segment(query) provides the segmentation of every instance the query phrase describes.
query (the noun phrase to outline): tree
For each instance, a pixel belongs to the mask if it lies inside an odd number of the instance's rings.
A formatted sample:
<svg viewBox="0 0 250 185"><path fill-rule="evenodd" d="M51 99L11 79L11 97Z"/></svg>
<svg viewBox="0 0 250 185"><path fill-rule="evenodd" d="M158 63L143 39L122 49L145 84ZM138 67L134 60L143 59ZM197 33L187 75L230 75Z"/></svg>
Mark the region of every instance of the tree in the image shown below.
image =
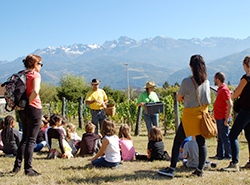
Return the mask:
<svg viewBox="0 0 250 185"><path fill-rule="evenodd" d="M63 96L64 97L68 100L70 101L77 102L80 96L81 97L85 98L86 94L91 88L91 86L88 86L83 76L75 75L77 76L75 76L71 74L63 74L59 82L60 86L57 88L58 96L61 100Z"/></svg>
<svg viewBox="0 0 250 185"><path fill-rule="evenodd" d="M180 87L179 83L177 82L173 85L179 87Z"/></svg>
<svg viewBox="0 0 250 185"><path fill-rule="evenodd" d="M113 99L116 103L120 103L125 101L126 97L125 92L124 92L120 90L112 90L110 86L106 86L106 84L103 88L103 89L107 95L109 99Z"/></svg>
<svg viewBox="0 0 250 185"><path fill-rule="evenodd" d="M48 103L54 101L58 101L58 98L56 88L57 88L54 84L47 82L42 82L41 84L41 88L39 92L40 97L42 102L44 103Z"/></svg>
<svg viewBox="0 0 250 185"><path fill-rule="evenodd" d="M163 85L164 90L165 89L169 87L170 86L168 82L166 80L164 84Z"/></svg>

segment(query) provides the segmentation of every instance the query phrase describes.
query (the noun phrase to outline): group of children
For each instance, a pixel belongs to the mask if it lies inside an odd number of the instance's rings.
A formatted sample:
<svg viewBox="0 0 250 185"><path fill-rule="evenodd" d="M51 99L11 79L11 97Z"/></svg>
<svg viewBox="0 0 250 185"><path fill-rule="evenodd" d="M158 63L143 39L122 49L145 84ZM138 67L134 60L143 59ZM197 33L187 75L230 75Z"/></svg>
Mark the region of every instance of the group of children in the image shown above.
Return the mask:
<svg viewBox="0 0 250 185"><path fill-rule="evenodd" d="M162 140L162 134L160 128L153 126L150 131L149 136L149 140L147 150L147 155L142 155L136 152L133 143L128 125L120 125L118 136L117 137L115 122L110 119L105 119L102 124L100 134L95 134L95 125L89 122L85 127L86 133L82 134L82 138L77 135L75 125L71 123L67 124L67 121L58 114L53 114L50 116L44 115L34 149L35 152L39 152L43 147L47 145L49 152L46 158L50 159L58 157L71 159L70 158L77 154L84 157L93 156L91 161L94 167L113 167L122 163L122 161L141 160L151 161L156 160L170 160L170 157L166 151L164 151L164 144ZM13 127L15 127L15 119L11 116L6 116L3 120L1 117L0 132L1 135L0 140L0 149L6 154L16 155L17 150L21 137L19 131ZM187 137L180 151L180 159L183 160L183 165L187 167L197 167L198 163L198 147L194 137ZM205 165L215 167L217 164L207 161ZM66 132L64 128L62 128L66 126Z"/></svg>

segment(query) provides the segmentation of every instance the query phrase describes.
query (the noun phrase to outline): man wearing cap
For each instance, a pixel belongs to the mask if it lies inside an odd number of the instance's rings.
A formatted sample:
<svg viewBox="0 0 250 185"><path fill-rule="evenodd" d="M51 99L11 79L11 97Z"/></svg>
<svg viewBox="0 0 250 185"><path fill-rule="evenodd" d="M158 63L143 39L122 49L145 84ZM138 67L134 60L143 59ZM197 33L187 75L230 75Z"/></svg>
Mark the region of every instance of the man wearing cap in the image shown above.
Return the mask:
<svg viewBox="0 0 250 185"><path fill-rule="evenodd" d="M98 123L99 121L100 130L103 121L106 117L105 111L104 108L106 108L106 104L108 101L107 95L103 89L99 89L99 85L101 81L100 81L97 79L92 79L91 86L94 88L88 92L85 99L86 104L90 106L92 118L92 123L96 126L95 131L96 135L98 132Z"/></svg>
<svg viewBox="0 0 250 185"><path fill-rule="evenodd" d="M148 132L148 135L150 131L152 126L151 123L155 126L159 127L158 119L159 120L158 114L146 114L144 111L145 105L146 103L155 102L159 102L159 100L157 95L154 91L153 93L155 87L159 87L152 81L148 81L145 87L143 88L147 90L141 94L138 100L137 105L138 106L142 106L143 108L144 116L144 120L146 124Z"/></svg>

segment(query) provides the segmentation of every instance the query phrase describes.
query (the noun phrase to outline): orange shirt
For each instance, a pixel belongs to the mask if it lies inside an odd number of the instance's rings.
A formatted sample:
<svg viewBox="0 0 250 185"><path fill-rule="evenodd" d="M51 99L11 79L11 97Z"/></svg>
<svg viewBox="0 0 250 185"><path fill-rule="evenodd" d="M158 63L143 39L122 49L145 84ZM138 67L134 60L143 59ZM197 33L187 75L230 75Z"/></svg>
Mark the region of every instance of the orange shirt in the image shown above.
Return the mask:
<svg viewBox="0 0 250 185"><path fill-rule="evenodd" d="M29 98L33 90L33 80L36 78L40 78L41 80L41 76L40 73L39 73L35 71L32 71L27 74L26 89L26 94L27 98ZM29 104L32 106L38 109L42 109L41 100L40 101L40 97L39 95Z"/></svg>

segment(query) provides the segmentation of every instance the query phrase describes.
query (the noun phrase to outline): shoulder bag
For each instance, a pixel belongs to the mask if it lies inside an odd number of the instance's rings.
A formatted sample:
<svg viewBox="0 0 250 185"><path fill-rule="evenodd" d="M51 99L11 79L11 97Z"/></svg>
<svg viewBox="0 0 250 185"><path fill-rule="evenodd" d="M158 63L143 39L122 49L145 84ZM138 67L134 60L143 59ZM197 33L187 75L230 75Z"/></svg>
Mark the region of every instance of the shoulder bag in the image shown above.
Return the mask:
<svg viewBox="0 0 250 185"><path fill-rule="evenodd" d="M203 111L202 107L198 93L195 83L193 79L194 78L191 78L193 83L195 87L196 93L200 106L202 114L201 129L201 135L205 138L211 138L217 135L218 131L217 129L217 125L215 120L213 116L210 112L204 112L204 109Z"/></svg>

